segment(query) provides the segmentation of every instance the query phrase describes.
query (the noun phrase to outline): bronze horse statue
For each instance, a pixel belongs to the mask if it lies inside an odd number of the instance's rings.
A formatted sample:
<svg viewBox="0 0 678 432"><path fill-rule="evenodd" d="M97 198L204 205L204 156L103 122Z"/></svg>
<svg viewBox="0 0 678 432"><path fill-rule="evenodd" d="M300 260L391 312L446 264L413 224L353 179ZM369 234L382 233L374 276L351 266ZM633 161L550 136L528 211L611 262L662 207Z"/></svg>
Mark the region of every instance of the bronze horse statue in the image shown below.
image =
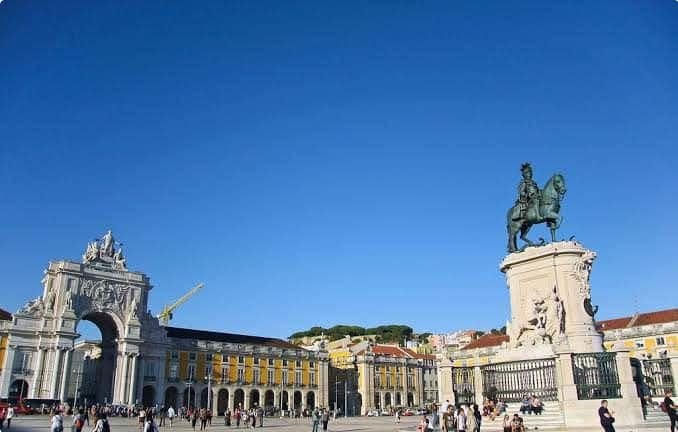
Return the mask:
<svg viewBox="0 0 678 432"><path fill-rule="evenodd" d="M546 223L550 230L552 243L556 241L556 230L560 227L563 217L559 214L560 210L560 203L566 192L565 180L563 174L554 174L547 182L541 191L529 204L526 210L521 210L517 207L521 205L518 203L510 209L507 214L508 248L509 253L521 251L526 247L536 245L531 240L526 237L532 226L537 224ZM518 249L516 243L516 236L520 231L520 237L526 244L522 249Z"/></svg>

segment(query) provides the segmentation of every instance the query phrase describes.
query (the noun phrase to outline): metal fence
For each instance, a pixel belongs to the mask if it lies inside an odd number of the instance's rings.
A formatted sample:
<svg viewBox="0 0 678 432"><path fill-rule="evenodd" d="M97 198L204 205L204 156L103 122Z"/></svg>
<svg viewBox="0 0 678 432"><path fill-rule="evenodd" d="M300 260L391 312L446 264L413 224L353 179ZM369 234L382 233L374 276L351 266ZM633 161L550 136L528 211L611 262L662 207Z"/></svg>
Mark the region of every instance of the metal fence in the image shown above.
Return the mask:
<svg viewBox="0 0 678 432"><path fill-rule="evenodd" d="M616 353L612 352L572 354L572 363L574 374L574 378L577 390L578 399L582 400L591 399L606 399L621 398L620 387L616 361Z"/></svg>
<svg viewBox="0 0 678 432"><path fill-rule="evenodd" d="M482 367L483 385L483 391L485 396L507 402L517 402L522 400L525 395L534 395L545 401L557 400L557 385L554 359L539 359L486 365Z"/></svg>
<svg viewBox="0 0 678 432"><path fill-rule="evenodd" d="M473 367L461 367L452 369L452 381L456 404L471 404L476 403L475 398L474 373Z"/></svg>
<svg viewBox="0 0 678 432"><path fill-rule="evenodd" d="M663 397L667 390L674 391L674 379L671 368L670 359L666 358L667 359L648 359L642 360L642 370L645 384L646 384L651 397Z"/></svg>

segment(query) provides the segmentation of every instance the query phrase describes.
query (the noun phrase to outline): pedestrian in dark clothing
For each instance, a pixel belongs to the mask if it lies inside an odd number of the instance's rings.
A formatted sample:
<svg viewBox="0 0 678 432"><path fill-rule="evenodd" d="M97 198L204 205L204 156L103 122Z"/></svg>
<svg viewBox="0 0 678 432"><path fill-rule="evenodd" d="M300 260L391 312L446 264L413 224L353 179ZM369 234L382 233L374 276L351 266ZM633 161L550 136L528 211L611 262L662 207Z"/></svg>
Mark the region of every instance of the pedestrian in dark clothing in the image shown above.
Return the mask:
<svg viewBox="0 0 678 432"><path fill-rule="evenodd" d="M672 390L667 390L665 394L665 398L663 403L665 412L668 414L670 421L670 428L671 432L675 432L677 422L678 418L676 411L676 406L674 402L671 398L672 394Z"/></svg>
<svg viewBox="0 0 678 432"><path fill-rule="evenodd" d="M605 432L615 432L615 428L614 428L613 424L615 420L613 416L614 412L608 409L608 401L604 399L601 403L601 407L599 408L598 413L600 418L600 422Z"/></svg>

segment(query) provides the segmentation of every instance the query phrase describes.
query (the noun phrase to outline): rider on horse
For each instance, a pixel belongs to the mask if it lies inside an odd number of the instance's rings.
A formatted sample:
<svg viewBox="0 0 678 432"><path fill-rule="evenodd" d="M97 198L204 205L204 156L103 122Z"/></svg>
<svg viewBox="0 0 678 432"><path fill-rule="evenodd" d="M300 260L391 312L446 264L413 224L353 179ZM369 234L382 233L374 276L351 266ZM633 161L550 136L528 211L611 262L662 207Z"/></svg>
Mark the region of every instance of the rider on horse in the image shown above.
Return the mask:
<svg viewBox="0 0 678 432"><path fill-rule="evenodd" d="M539 204L541 196L539 187L532 177L533 173L530 163L524 163L521 167L521 171L523 179L518 186L518 199L512 215L512 220L526 219L528 209L534 208L536 219L541 218L540 213Z"/></svg>

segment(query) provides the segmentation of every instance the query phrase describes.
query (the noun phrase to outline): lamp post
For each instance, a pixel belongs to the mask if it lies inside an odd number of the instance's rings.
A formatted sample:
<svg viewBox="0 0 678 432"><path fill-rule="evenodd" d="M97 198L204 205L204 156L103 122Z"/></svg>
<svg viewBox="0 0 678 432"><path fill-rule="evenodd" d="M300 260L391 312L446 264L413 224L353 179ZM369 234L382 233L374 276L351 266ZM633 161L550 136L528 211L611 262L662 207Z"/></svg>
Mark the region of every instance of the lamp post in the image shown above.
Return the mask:
<svg viewBox="0 0 678 432"><path fill-rule="evenodd" d="M80 363L78 369L73 369L72 373L76 374L76 383L75 388L74 403L74 407L77 407L78 398L80 391L80 381L82 374L83 363Z"/></svg>
<svg viewBox="0 0 678 432"><path fill-rule="evenodd" d="M207 409L211 411L211 398L212 394L211 385L211 372L210 374L205 377L205 378L208 382L208 392Z"/></svg>
<svg viewBox="0 0 678 432"><path fill-rule="evenodd" d="M190 404L191 400L190 395L191 391L191 387L192 383L190 378L186 381L185 385L186 383L188 390L187 395L186 408L187 410L190 409Z"/></svg>

